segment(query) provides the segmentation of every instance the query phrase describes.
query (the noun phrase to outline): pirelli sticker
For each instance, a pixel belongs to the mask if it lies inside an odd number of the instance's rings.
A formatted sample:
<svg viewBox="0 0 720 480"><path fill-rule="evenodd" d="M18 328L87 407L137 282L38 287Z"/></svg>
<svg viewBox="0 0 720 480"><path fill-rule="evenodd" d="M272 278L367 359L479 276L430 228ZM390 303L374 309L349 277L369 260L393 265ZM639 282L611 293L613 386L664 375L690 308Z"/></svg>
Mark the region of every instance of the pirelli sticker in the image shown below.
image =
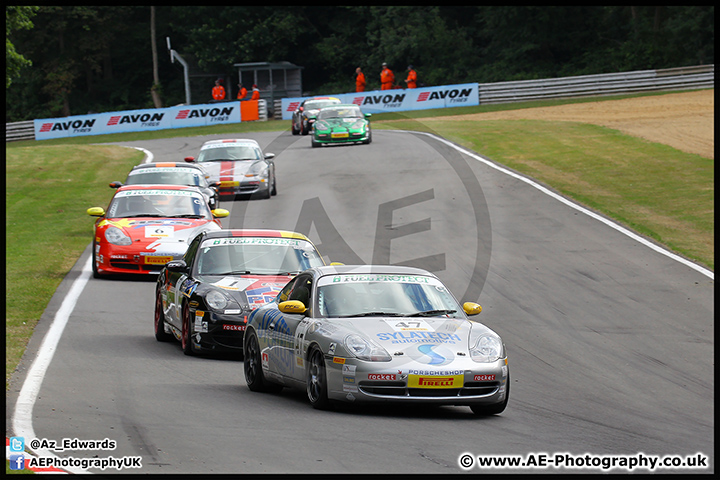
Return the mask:
<svg viewBox="0 0 720 480"><path fill-rule="evenodd" d="M408 375L408 388L442 389L463 388L464 375Z"/></svg>

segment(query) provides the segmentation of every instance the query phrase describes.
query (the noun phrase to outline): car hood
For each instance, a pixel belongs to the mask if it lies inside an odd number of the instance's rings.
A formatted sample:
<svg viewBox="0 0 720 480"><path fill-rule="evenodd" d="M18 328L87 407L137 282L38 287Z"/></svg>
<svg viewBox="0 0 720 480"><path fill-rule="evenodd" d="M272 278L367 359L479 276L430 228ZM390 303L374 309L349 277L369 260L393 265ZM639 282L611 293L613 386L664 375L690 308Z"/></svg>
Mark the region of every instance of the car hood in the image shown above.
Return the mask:
<svg viewBox="0 0 720 480"><path fill-rule="evenodd" d="M342 132L350 130L363 128L367 122L362 121L362 119L354 118L336 118L338 119L333 119L321 120L329 126L331 131L336 132Z"/></svg>
<svg viewBox="0 0 720 480"><path fill-rule="evenodd" d="M293 277L292 275L203 275L202 278L206 285L216 287L221 289L241 305L247 305L253 310L275 300L280 291Z"/></svg>
<svg viewBox="0 0 720 480"><path fill-rule="evenodd" d="M132 240L132 245L128 246L151 255L171 255L176 258L184 254L191 240L202 231L211 230L220 230L220 227L214 221L206 219L180 218L166 218L138 217L137 218L115 219L116 220L105 219L98 224L98 229L113 226L121 228Z"/></svg>
<svg viewBox="0 0 720 480"><path fill-rule="evenodd" d="M429 352L433 350L439 352L447 350L453 353L462 352L467 354L468 350L482 334L487 333L495 335L490 329L481 323L459 318L435 317L355 317L351 318L334 318L320 321L319 327L331 332L335 340L342 341L348 333L357 333L383 347L388 353L403 352L413 357L424 351ZM438 348L421 347L424 345L436 345Z"/></svg>
<svg viewBox="0 0 720 480"><path fill-rule="evenodd" d="M244 180L246 174L250 172L256 164L263 164L264 160L238 160L236 161L225 161L207 162L203 163L203 167L209 176L208 182L239 181Z"/></svg>

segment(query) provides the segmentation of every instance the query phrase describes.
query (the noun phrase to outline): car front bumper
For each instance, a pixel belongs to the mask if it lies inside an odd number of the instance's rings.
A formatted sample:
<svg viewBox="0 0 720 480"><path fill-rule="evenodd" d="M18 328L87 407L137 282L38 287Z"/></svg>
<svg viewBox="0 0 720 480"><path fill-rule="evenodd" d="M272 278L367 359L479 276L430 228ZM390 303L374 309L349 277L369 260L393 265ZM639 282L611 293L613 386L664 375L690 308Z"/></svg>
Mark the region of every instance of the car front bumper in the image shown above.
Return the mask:
<svg viewBox="0 0 720 480"><path fill-rule="evenodd" d="M396 360L389 362L371 362L361 361L355 358L342 358L326 356L326 367L328 387L328 398L341 401L362 402L401 402L428 403L444 405L489 405L502 402L506 397L508 374L507 358L485 364L477 363L469 359L458 360L451 365L440 367L434 367L414 362L400 362Z"/></svg>
<svg viewBox="0 0 720 480"><path fill-rule="evenodd" d="M218 189L220 196L251 195L259 193L266 193L270 191L271 187L269 179L263 178L252 180L253 181L221 181Z"/></svg>

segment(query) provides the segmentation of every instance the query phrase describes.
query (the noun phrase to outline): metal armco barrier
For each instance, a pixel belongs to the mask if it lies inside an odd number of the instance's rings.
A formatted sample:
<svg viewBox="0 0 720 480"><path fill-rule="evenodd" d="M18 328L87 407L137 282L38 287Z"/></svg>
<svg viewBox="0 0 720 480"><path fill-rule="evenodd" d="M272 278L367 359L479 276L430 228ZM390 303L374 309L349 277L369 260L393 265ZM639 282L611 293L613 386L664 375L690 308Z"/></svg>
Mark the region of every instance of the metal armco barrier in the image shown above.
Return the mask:
<svg viewBox="0 0 720 480"><path fill-rule="evenodd" d="M534 100L592 96L612 95L650 91L714 88L714 65L685 67L657 70L636 71L623 73L603 74L547 79L490 83L479 84L480 104L507 103Z"/></svg>
<svg viewBox="0 0 720 480"><path fill-rule="evenodd" d="M714 88L714 65L707 65L607 74L601 74L547 79L486 83L478 84L479 104L508 103L535 100L626 94L648 91L681 90ZM6 141L35 139L32 120L6 124ZM261 99L260 112L260 121L268 120L268 108ZM281 112L281 99L275 99L273 112Z"/></svg>

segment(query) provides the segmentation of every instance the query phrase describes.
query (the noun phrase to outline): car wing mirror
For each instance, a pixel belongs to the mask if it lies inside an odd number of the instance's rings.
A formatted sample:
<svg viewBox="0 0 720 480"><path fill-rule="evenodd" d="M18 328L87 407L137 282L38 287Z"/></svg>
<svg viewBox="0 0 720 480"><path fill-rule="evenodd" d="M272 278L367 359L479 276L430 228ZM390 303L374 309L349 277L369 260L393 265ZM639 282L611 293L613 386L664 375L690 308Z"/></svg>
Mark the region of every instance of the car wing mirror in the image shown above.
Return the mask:
<svg viewBox="0 0 720 480"><path fill-rule="evenodd" d="M481 305L478 304L473 302L467 302L463 304L463 309L465 313L469 316L477 315L477 314L481 313L482 309Z"/></svg>
<svg viewBox="0 0 720 480"><path fill-rule="evenodd" d="M94 216L101 217L105 215L105 211L103 208L99 207L92 207L87 210L87 214L91 216Z"/></svg>
<svg viewBox="0 0 720 480"><path fill-rule="evenodd" d="M305 313L307 309L303 303L297 300L288 300L290 301L281 302L278 306L279 310L284 313L293 314L300 314Z"/></svg>
<svg viewBox="0 0 720 480"><path fill-rule="evenodd" d="M118 188L122 186L123 185L122 183L118 181L114 181L109 184L109 187L114 188Z"/></svg>
<svg viewBox="0 0 720 480"><path fill-rule="evenodd" d="M212 210L213 217L218 218L224 218L229 216L230 212L225 209L217 208L214 210Z"/></svg>
<svg viewBox="0 0 720 480"><path fill-rule="evenodd" d="M185 272L189 269L185 261L181 259L177 260L173 260L169 262L166 264L166 268L170 271L177 272Z"/></svg>
<svg viewBox="0 0 720 480"><path fill-rule="evenodd" d="M185 157L184 160L185 162L189 162L189 163L194 161L196 159L192 156L187 156L189 157Z"/></svg>

